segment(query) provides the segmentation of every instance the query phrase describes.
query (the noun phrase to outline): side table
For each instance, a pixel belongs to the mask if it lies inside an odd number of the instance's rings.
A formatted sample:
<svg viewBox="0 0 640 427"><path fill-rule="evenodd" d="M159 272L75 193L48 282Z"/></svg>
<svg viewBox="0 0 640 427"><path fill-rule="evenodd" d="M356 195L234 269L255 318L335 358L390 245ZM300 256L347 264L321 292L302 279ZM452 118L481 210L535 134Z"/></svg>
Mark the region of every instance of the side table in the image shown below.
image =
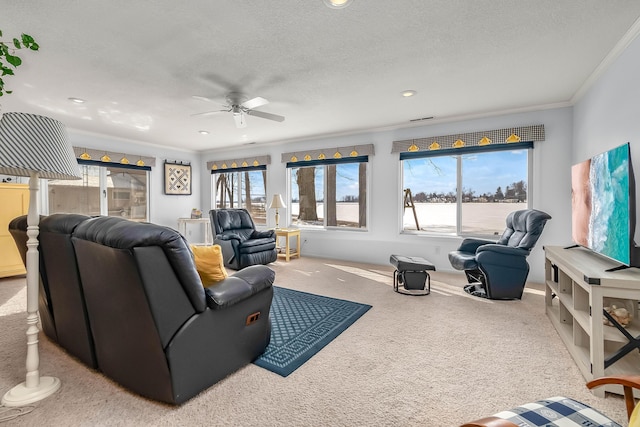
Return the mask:
<svg viewBox="0 0 640 427"><path fill-rule="evenodd" d="M287 262L289 261L291 257L296 256L300 258L301 241L300 238L300 229L290 229L276 228L275 230L278 241L280 237L284 237L286 242L284 247L285 249L284 253L278 253L278 257L284 257ZM296 237L296 242L295 251L291 248L290 243L290 237Z"/></svg>
<svg viewBox="0 0 640 427"><path fill-rule="evenodd" d="M207 245L211 245L213 241L212 236L212 232L209 218L196 218L198 219L190 218L178 218L178 230L186 239L187 235L187 224L200 224L204 229L204 243L194 243L196 244Z"/></svg>

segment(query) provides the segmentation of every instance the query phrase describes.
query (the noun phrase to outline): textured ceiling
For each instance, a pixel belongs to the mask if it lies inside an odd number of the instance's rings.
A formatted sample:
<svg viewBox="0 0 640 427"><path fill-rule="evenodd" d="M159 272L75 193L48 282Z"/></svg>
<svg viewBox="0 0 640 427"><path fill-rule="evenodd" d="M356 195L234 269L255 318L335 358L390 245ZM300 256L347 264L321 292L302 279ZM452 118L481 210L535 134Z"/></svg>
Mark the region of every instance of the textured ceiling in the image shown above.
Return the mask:
<svg viewBox="0 0 640 427"><path fill-rule="evenodd" d="M432 116L439 120L568 103L640 17L639 0L538 0L534 1L480 0L358 0L344 10L327 9L322 0L234 1L192 0L185 2L162 0L57 1L0 0L0 26L4 42L24 32L33 36L41 46L40 52L20 52L24 64L4 81L13 94L0 97L2 111L23 111L51 116L72 128L150 143L201 151L255 142L262 143L411 125L412 119ZM231 113L192 117L194 113L220 109L219 105L191 97L196 94L224 103L225 95L233 91L271 101L257 110L286 116L282 124L249 115L245 129L237 129ZM401 91L411 89L419 92L412 98L402 98ZM69 102L69 96L87 100L82 106Z"/></svg>

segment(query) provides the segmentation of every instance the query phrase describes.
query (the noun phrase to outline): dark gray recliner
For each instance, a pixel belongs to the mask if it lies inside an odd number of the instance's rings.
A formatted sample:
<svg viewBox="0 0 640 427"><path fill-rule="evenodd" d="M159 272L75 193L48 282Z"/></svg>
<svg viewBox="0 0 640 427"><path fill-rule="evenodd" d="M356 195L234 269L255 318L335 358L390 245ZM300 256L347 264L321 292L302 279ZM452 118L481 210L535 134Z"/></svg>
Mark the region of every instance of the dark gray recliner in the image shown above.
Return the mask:
<svg viewBox="0 0 640 427"><path fill-rule="evenodd" d="M258 231L248 211L240 208L236 209L216 209L210 211L211 228L214 234L214 244L221 245L225 267L237 270L253 265L261 264L265 265L277 260L276 239L275 230Z"/></svg>
<svg viewBox="0 0 640 427"><path fill-rule="evenodd" d="M458 250L450 252L448 256L451 264L456 270L464 270L469 284L465 287L465 291L475 296L483 297L491 299L521 299L529 270L529 266L526 259L535 245L543 230L547 220L552 218L547 213L533 209L515 211L509 214L506 220L506 228L498 242L484 239L470 238L464 239Z"/></svg>

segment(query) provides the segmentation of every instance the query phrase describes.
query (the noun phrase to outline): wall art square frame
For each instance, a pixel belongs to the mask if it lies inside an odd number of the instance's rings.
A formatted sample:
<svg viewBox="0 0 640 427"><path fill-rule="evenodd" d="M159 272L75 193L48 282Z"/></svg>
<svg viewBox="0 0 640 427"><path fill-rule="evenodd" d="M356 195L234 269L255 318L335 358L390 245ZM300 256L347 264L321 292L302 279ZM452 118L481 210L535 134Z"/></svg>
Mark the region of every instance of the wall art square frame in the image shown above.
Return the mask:
<svg viewBox="0 0 640 427"><path fill-rule="evenodd" d="M164 193L167 195L192 195L192 170L190 164L175 163L169 162L164 162Z"/></svg>

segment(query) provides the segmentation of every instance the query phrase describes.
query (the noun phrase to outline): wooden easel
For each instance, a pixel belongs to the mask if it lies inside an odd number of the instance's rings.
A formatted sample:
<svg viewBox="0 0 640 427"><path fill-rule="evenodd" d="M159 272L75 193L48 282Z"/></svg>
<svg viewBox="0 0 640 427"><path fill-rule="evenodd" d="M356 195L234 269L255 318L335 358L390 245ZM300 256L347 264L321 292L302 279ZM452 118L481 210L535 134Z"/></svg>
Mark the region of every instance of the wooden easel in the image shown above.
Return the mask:
<svg viewBox="0 0 640 427"><path fill-rule="evenodd" d="M404 190L404 209L406 212L406 208L410 207L412 209L414 218L415 219L416 229L420 231L420 228L414 203L413 200L411 190L407 188L407 189Z"/></svg>

